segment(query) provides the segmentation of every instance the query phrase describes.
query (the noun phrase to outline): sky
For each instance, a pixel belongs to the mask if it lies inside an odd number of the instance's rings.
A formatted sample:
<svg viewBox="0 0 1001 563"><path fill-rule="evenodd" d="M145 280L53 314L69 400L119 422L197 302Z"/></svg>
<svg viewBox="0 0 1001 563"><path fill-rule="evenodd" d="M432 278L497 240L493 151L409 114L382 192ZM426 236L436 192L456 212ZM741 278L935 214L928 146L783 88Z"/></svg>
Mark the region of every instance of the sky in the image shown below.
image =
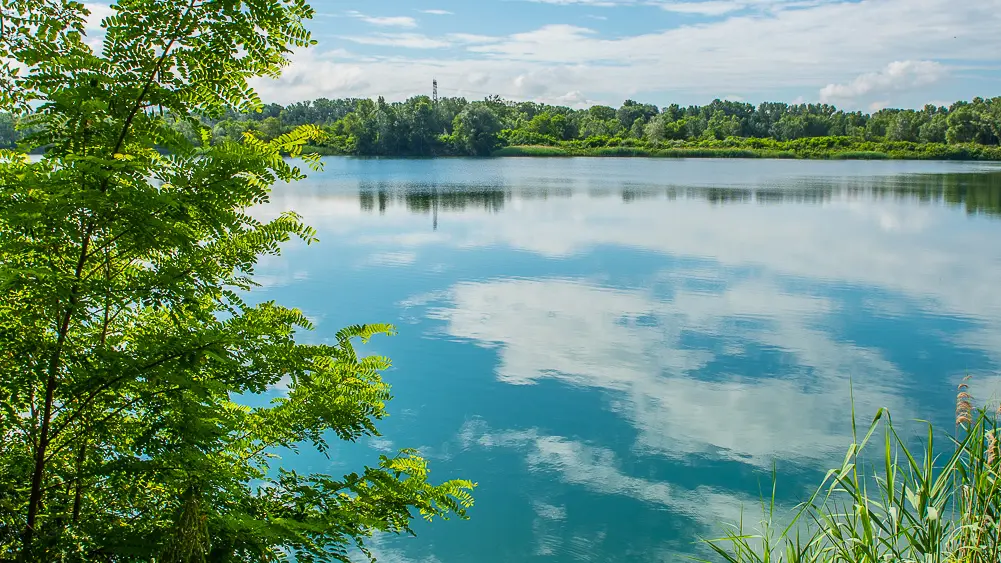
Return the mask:
<svg viewBox="0 0 1001 563"><path fill-rule="evenodd" d="M990 97L1001 93L1001 0L330 0L312 0L317 13L310 26L318 45L296 53L282 79L255 84L265 100L284 103L316 98L384 96L391 101L431 92L432 80L437 78L440 95L480 99L487 95L581 107L599 103L617 106L626 98L659 105L708 103L716 98L743 101L823 102L854 110L941 105L977 96Z"/></svg>

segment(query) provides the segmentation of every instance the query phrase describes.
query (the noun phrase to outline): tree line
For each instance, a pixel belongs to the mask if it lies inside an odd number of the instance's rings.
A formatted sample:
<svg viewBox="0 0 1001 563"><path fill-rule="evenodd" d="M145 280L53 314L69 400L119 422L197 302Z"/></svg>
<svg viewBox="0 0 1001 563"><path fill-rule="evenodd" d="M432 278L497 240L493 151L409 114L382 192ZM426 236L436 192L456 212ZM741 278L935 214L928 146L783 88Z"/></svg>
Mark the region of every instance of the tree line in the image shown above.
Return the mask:
<svg viewBox="0 0 1001 563"><path fill-rule="evenodd" d="M920 110L885 109L874 113L846 112L826 104L790 104L770 102L756 106L741 102L715 100L708 105L680 107L677 103L664 107L627 100L618 108L599 105L581 110L532 102L512 102L495 96L471 102L463 98L444 98L435 102L427 96L415 96L403 102L389 103L383 99L319 99L284 106L271 104L258 114L233 115L211 124L213 137L233 139L250 130L269 140L303 123L319 125L327 136L318 146L328 153L367 156L487 155L504 146L540 145L591 148L626 146L663 146L675 142L721 141L731 138L748 138L784 141L823 137L843 137L873 142L998 145L1001 138L1001 97L957 102L948 108L929 105Z"/></svg>
<svg viewBox="0 0 1001 563"><path fill-rule="evenodd" d="M443 98L436 101L427 96L415 96L405 101L390 103L383 99L319 99L286 105L267 104L259 112L241 113L230 111L220 118L202 121L214 142L239 140L248 131L268 142L303 125L318 125L326 136L313 147L323 153L364 156L419 156L488 155L503 147L550 146L581 150L619 147L718 146L720 141L731 140L730 146L783 149L781 144L805 139L838 138L841 146L863 143L908 143L924 145L956 145L994 147L1001 143L1001 97L954 102L950 107L927 105L921 109L883 109L873 113L847 112L828 104L747 103L717 99L703 106L672 104L664 107L627 100L618 108L598 104L583 110L532 102L514 102L495 96L473 102L462 98ZM0 115L0 147L13 147L26 128L9 115ZM196 143L202 138L202 131L187 120L174 120L173 127ZM765 147L743 142L750 139L775 141L778 145Z"/></svg>

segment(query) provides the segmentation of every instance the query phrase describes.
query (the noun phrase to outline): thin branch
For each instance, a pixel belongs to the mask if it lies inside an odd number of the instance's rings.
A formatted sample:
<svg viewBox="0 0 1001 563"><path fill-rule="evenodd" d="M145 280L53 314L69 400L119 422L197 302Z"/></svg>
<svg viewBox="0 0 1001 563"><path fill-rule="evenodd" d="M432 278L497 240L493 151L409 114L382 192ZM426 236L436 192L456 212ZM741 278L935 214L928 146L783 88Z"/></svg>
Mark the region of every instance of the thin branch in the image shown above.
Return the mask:
<svg viewBox="0 0 1001 563"><path fill-rule="evenodd" d="M182 390L184 387L178 386L135 398L111 412L87 425L82 425L78 427L80 430L85 431L93 428L141 402L157 396L176 391ZM73 440L67 440L53 449L49 460L66 447L73 444Z"/></svg>
<svg viewBox="0 0 1001 563"><path fill-rule="evenodd" d="M178 359L193 352L198 352L206 349L214 345L224 342L224 340L216 340L194 348L184 350L164 357L156 361L141 367L133 371L112 379L102 384L92 391L76 411L69 415L69 417L53 430L52 438L53 440L77 418L82 414L83 410L91 404L97 397L102 392L118 384L127 379L136 377L149 370L154 369L170 361Z"/></svg>
<svg viewBox="0 0 1001 563"><path fill-rule="evenodd" d="M169 54L171 49L179 37L175 34L165 46L163 52L153 68L145 84L141 93L126 120L124 126L112 153L118 153L123 145L132 122L140 110L147 95ZM195 6L196 0L192 0L183 15L179 16L178 23L178 28L184 20L186 20Z"/></svg>

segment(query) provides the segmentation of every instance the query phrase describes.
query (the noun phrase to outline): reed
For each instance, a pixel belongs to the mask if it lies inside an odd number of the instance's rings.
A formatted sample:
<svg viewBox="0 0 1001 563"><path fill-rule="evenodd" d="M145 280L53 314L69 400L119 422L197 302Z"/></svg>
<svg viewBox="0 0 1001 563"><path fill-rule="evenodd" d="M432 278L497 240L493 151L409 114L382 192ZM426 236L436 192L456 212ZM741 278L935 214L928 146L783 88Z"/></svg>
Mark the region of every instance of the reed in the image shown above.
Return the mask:
<svg viewBox="0 0 1001 563"><path fill-rule="evenodd" d="M565 157L570 155L565 149L558 147L530 145L524 145L522 146L508 146L500 148L493 152L492 156L499 157Z"/></svg>
<svg viewBox="0 0 1001 563"><path fill-rule="evenodd" d="M927 436L916 442L906 439L896 430L888 410L879 409L861 440L852 410L852 440L841 466L831 469L809 500L795 509L789 524L780 527L775 509L774 476L771 502L764 505L762 522L751 531L743 521L727 527L722 537L704 541L718 560L730 563L906 563L998 563L1001 559L1001 495L999 475L998 412L975 407L965 379L957 393L957 424L955 433L947 434L946 448L936 447L937 432L927 422Z"/></svg>
<svg viewBox="0 0 1001 563"><path fill-rule="evenodd" d="M830 154L830 158L837 160L884 160L893 158L902 159L924 159L928 157L921 154L908 154L902 153L898 155L891 155L885 152L873 151L844 151Z"/></svg>

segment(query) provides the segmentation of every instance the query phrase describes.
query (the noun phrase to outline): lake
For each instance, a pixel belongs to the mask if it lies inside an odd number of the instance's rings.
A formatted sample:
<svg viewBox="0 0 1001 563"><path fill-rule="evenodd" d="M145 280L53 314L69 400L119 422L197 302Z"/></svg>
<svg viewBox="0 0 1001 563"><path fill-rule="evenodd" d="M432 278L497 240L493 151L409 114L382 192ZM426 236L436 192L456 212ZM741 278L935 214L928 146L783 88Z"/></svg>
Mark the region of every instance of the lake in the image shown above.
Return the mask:
<svg viewBox="0 0 1001 563"><path fill-rule="evenodd" d="M385 374L396 394L379 438L335 449L329 459L313 452L285 460L298 471L344 474L402 447L418 447L431 462L435 481L459 476L479 482L471 520L417 524L417 538L376 538L372 548L381 561L454 563L671 561L703 552L696 540L717 533L721 522L758 518L760 494L770 494L772 464L779 471L778 502L784 508L805 499L830 467L839 465L850 439L851 383L863 427L880 406L889 407L896 420L924 419L953 428L956 384L969 373L978 399L988 400L1001 390L1001 166L971 163L601 159L373 160L332 158L306 181L277 188L262 217L293 209L318 230L319 245L289 245L284 256L261 262L258 297L301 308L318 326L305 340L330 340L342 325L391 321L400 334L374 339L363 352L389 356L395 366Z"/></svg>

